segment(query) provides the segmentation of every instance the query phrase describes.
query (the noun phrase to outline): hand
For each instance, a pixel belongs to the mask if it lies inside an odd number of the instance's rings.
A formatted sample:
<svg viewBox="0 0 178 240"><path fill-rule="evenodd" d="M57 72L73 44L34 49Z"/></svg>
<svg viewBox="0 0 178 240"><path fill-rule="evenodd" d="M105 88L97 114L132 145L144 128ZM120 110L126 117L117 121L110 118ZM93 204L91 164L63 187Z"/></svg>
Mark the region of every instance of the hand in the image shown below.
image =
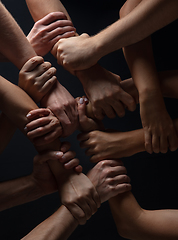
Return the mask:
<svg viewBox="0 0 178 240"><path fill-rule="evenodd" d="M64 13L60 12L52 12L47 15L43 18L36 22L27 37L28 40L31 44L37 54L38 55L43 56L50 52L54 45L62 38L66 38L74 36L76 30L73 26L72 22L69 20L67 20L67 18Z"/></svg>
<svg viewBox="0 0 178 240"><path fill-rule="evenodd" d="M93 119L87 116L87 109L88 105L85 105L89 103L88 102L86 103L85 97L79 98L80 97L76 98L76 99L78 106L79 122L79 130L83 132L88 132L99 129L104 129L103 123L102 122L97 120L98 119Z"/></svg>
<svg viewBox="0 0 178 240"><path fill-rule="evenodd" d="M84 174L80 173L79 175L73 174L68 175L70 176L61 176L61 180L60 192L61 200L62 204L66 206L72 214L74 218L78 220L79 224L85 224L88 219L95 213L100 206L100 200L98 194L90 180Z"/></svg>
<svg viewBox="0 0 178 240"><path fill-rule="evenodd" d="M102 120L106 114L109 118L113 118L117 115L122 118L125 114L125 107L127 107L129 111L134 111L136 107L135 101L133 97L122 89L120 85L121 80L119 76L110 72L98 65L96 65L89 69L84 71L80 71L76 72L77 77L79 78L82 84L87 97L91 103L92 107L93 114L97 119Z"/></svg>
<svg viewBox="0 0 178 240"><path fill-rule="evenodd" d="M89 35L85 33L79 36L77 36L69 38L62 39L57 42L52 51L52 54L57 58L58 64L62 65L63 67L73 74L76 70L80 70L87 69L95 64L96 64L99 59L96 54L94 45L93 38L89 37Z"/></svg>
<svg viewBox="0 0 178 240"><path fill-rule="evenodd" d="M120 160L106 160L98 163L91 169L87 175L88 177L95 187L100 197L102 203L117 195L125 192L131 190L130 179L127 175L127 171L123 164Z"/></svg>
<svg viewBox="0 0 178 240"><path fill-rule="evenodd" d="M41 102L41 106L49 108L55 115L60 121L61 124L63 129L62 137L66 137L72 134L78 127L78 115L77 104L75 100L69 92L57 81L54 87L51 92L44 97Z"/></svg>
<svg viewBox="0 0 178 240"><path fill-rule="evenodd" d="M79 159L75 158L76 153L73 151L69 151L70 145L70 143L68 142L62 142L61 149L62 152L65 153L59 160L63 165L65 169L69 169L67 170L73 169L76 171L74 172L81 173L83 169L81 165L79 165Z"/></svg>
<svg viewBox="0 0 178 240"><path fill-rule="evenodd" d="M166 109L162 95L157 92L155 93L152 91L153 92L145 93L143 97L141 94L140 101L140 113L144 132L145 140L145 148L148 153L152 153L153 152L157 153L161 152L162 153L166 153L168 149L168 148L172 151L176 150L178 146L178 140L174 126L172 121Z"/></svg>
<svg viewBox="0 0 178 240"><path fill-rule="evenodd" d="M95 163L102 160L111 159L116 159L131 156L140 151L140 146L138 145L137 147L137 141L135 140L137 137L138 143L139 141L138 137L134 131L126 132L119 132L113 131L107 132L99 131L95 130L97 131L92 131L88 133L82 133L78 135L78 140L82 142L80 142L80 147L82 148L86 148L86 154L87 156L91 156L90 161Z"/></svg>
<svg viewBox="0 0 178 240"><path fill-rule="evenodd" d="M49 143L54 141L56 138L60 137L62 133L62 129L59 121L54 115L51 111L50 109L40 108L42 109L36 109L29 112L26 117L30 121L25 127L25 129L24 129L27 134L27 137L32 141L35 146L41 146Z"/></svg>
<svg viewBox="0 0 178 240"><path fill-rule="evenodd" d="M61 146L61 151L49 151L41 153L35 156L33 162L33 171L31 175L32 178L38 186L44 195L50 194L57 191L58 187L54 176L50 169L48 164L47 161L49 160L60 161L61 163L61 158L64 158L68 161L69 165L71 160L72 165L71 163L70 167L78 170L79 162L76 158L73 162L74 152L70 151L69 152L70 144L66 142L63 142Z"/></svg>
<svg viewBox="0 0 178 240"><path fill-rule="evenodd" d="M35 56L26 62L19 73L19 81L18 85L37 103L41 100L46 93L50 90L57 80L56 75L55 77L56 72L56 68L50 66L52 65L48 62L44 62L43 58L39 56Z"/></svg>

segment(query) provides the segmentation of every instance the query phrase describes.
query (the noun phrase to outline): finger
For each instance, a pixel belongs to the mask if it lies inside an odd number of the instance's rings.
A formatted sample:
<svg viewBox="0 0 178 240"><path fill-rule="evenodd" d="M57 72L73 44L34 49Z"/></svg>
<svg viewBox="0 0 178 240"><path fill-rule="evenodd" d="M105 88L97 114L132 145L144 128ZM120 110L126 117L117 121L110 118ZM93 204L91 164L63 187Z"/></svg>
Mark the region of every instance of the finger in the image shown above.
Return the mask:
<svg viewBox="0 0 178 240"><path fill-rule="evenodd" d="M101 120L105 117L105 113L104 115L102 108L98 107L94 107L92 103L92 108L93 114L95 117L96 118L99 120Z"/></svg>
<svg viewBox="0 0 178 240"><path fill-rule="evenodd" d="M34 157L34 161L42 164L43 163L49 160L59 160L63 155L64 154L60 151L47 151L49 152L41 153L39 154Z"/></svg>
<svg viewBox="0 0 178 240"><path fill-rule="evenodd" d="M73 204L69 204L66 206L73 216L78 222L80 225L84 225L86 222L87 221L86 216L84 212L81 207L78 206L78 204L74 203Z"/></svg>
<svg viewBox="0 0 178 240"><path fill-rule="evenodd" d="M114 189L114 194L115 192L114 196L115 196L122 193L129 191L132 189L131 184L127 183L122 183L124 184L118 184Z"/></svg>
<svg viewBox="0 0 178 240"><path fill-rule="evenodd" d="M43 116L48 116L50 114L50 110L46 108L38 108L40 109L35 109L29 112L26 116L28 120L31 120L36 119Z"/></svg>
<svg viewBox="0 0 178 240"><path fill-rule="evenodd" d="M82 134L78 134L77 139L80 141L85 141L89 139L89 134L87 133L80 133Z"/></svg>
<svg viewBox="0 0 178 240"><path fill-rule="evenodd" d="M54 22L55 21L62 19L68 20L67 19L66 15L62 12L53 12L51 13L50 13L41 19L36 23L38 23L46 25L48 25Z"/></svg>
<svg viewBox="0 0 178 240"><path fill-rule="evenodd" d="M38 84L39 85L40 85L43 90L44 86L45 88L45 83L49 80L54 77L56 78L55 80L57 79L55 75L56 73L56 68L52 67L49 68L49 69L45 71L40 73L42 75L38 75L38 77L36 77ZM42 87L43 85L43 88Z"/></svg>
<svg viewBox="0 0 178 240"><path fill-rule="evenodd" d="M44 73L48 71L51 67L51 63L47 62L45 62L41 64L36 67L36 68L33 72L34 77L39 77ZM56 68L53 68L53 72L54 72L55 74L56 70L54 70Z"/></svg>
<svg viewBox="0 0 178 240"><path fill-rule="evenodd" d="M44 59L40 56L36 56L32 58L27 61L23 67L23 71L25 72L29 72L33 70L40 64L44 63Z"/></svg>
<svg viewBox="0 0 178 240"><path fill-rule="evenodd" d="M114 110L119 117L123 117L125 114L125 108L123 104L119 101L118 101L114 103L113 102L112 106Z"/></svg>
<svg viewBox="0 0 178 240"><path fill-rule="evenodd" d="M169 146L170 151L175 151L178 147L178 138L175 131L173 133L168 136L168 140Z"/></svg>
<svg viewBox="0 0 178 240"><path fill-rule="evenodd" d="M27 135L30 139L35 138L42 137L40 136L47 135L45 136L44 136L44 140L48 141L48 138L56 136L56 138L62 133L62 129L58 122L54 121L51 121L47 122L44 126L40 126L28 132ZM37 120L33 122L38 122L38 120Z"/></svg>
<svg viewBox="0 0 178 240"><path fill-rule="evenodd" d="M67 38L72 37L76 34L75 31L71 31L73 30L66 32L65 31L62 35L58 35L54 37L50 36L49 36L51 40L49 40L50 42L51 47L53 47L59 40L63 38ZM55 32L54 34L56 34Z"/></svg>
<svg viewBox="0 0 178 240"><path fill-rule="evenodd" d="M61 145L61 151L64 153L68 151L70 149L71 145L69 142L62 142Z"/></svg>
<svg viewBox="0 0 178 240"><path fill-rule="evenodd" d="M159 153L160 151L160 138L157 134L153 134L152 137L152 144L153 152L155 153Z"/></svg>
<svg viewBox="0 0 178 240"><path fill-rule="evenodd" d="M160 152L162 153L166 153L168 149L168 140L166 136L162 135L160 137Z"/></svg>
<svg viewBox="0 0 178 240"><path fill-rule="evenodd" d="M62 32L69 31L76 31L76 29L73 25L73 24L70 20L66 20L62 19L64 20L58 19L60 20L55 21L50 24L47 25L46 29L49 33L50 32L56 31L58 33L53 36L56 36L62 33Z"/></svg>
<svg viewBox="0 0 178 240"><path fill-rule="evenodd" d="M76 173L82 173L83 169L84 168L80 165L79 165L74 168L74 169Z"/></svg>
<svg viewBox="0 0 178 240"><path fill-rule="evenodd" d="M107 176L107 177L112 178L114 178L116 176L121 175L125 174L123 175L127 174L127 171L125 167L123 166L117 166L116 167L112 167L108 170L106 171L108 171Z"/></svg>
<svg viewBox="0 0 178 240"><path fill-rule="evenodd" d="M151 135L149 131L146 131L148 130L144 128L144 132L145 144L145 150L149 153L151 154L153 152L152 145L152 140Z"/></svg>
<svg viewBox="0 0 178 240"><path fill-rule="evenodd" d="M73 151L69 151L65 153L64 154L63 156L60 160L61 163L66 163L73 159L74 157L75 159L76 153Z"/></svg>
<svg viewBox="0 0 178 240"><path fill-rule="evenodd" d="M104 105L106 106L102 106L104 107L102 108L105 115L109 118L111 118L111 119L116 117L116 114L112 107L108 104Z"/></svg>
<svg viewBox="0 0 178 240"><path fill-rule="evenodd" d="M89 200L85 199L86 200L82 199L78 199L76 203L83 211L85 215L87 220L92 216L92 212L89 204L88 203L93 200L87 199Z"/></svg>
<svg viewBox="0 0 178 240"><path fill-rule="evenodd" d="M49 80L47 80L41 88L40 93L44 95L46 95L52 88L56 82L57 80L56 76L52 76Z"/></svg>
<svg viewBox="0 0 178 240"><path fill-rule="evenodd" d="M120 94L120 101L122 101L122 103L126 106L129 111L134 111L136 108L136 104L134 99L131 95L124 91L123 90Z"/></svg>
<svg viewBox="0 0 178 240"><path fill-rule="evenodd" d="M43 132L42 134L44 134L44 129L46 127L45 125L49 124L51 120L50 118L44 117L39 117L41 118L36 118L38 119L34 120L26 125L26 131L30 131L29 134L30 135L34 136L32 135L35 134L37 132ZM46 134L47 132L47 131L45 132ZM33 131L34 129L34 133ZM39 134L38 136L40 136Z"/></svg>
<svg viewBox="0 0 178 240"><path fill-rule="evenodd" d="M79 164L79 159L75 158L73 159L72 159L68 162L64 164L65 169L70 170L68 169L72 169L78 166Z"/></svg>

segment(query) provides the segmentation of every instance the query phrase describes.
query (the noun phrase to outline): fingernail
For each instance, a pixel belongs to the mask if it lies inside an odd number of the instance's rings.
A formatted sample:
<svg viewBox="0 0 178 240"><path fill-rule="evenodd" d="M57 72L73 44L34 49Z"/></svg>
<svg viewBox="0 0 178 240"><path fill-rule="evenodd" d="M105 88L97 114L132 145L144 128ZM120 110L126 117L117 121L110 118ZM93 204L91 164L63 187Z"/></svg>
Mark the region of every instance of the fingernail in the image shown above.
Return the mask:
<svg viewBox="0 0 178 240"><path fill-rule="evenodd" d="M79 103L81 104L85 103L84 102L83 98L80 98Z"/></svg>
<svg viewBox="0 0 178 240"><path fill-rule="evenodd" d="M56 156L61 158L63 155L63 153L62 152L58 152L57 151Z"/></svg>
<svg viewBox="0 0 178 240"><path fill-rule="evenodd" d="M27 130L27 127L24 127L24 131L27 132L28 128Z"/></svg>
<svg viewBox="0 0 178 240"><path fill-rule="evenodd" d="M26 116L27 118L31 116L31 114L29 112Z"/></svg>

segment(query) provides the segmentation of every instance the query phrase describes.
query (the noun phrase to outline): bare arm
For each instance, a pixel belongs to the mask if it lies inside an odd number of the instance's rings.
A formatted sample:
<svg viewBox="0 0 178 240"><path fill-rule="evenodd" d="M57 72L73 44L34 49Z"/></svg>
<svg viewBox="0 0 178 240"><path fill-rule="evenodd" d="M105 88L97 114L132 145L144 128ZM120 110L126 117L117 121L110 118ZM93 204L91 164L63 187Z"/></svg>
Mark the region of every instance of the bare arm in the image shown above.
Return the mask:
<svg viewBox="0 0 178 240"><path fill-rule="evenodd" d="M89 179L91 180L95 187L101 199L101 203L106 201L113 196L116 196L116 193L120 193L131 190L130 179L126 175L126 170L121 161L110 160L106 160L97 164L88 174ZM77 221L73 217L66 207L61 206L56 212L43 222L39 225L26 236L22 239L27 240L34 239L37 235L39 240L48 240L50 235L50 240L64 239L63 240L67 239L78 225Z"/></svg>
<svg viewBox="0 0 178 240"><path fill-rule="evenodd" d="M24 34L18 25L14 20L10 14L6 9L0 1L0 32L1 36L0 43L0 53L20 69L24 64L24 63L32 57L36 56L35 52L28 42Z"/></svg>
<svg viewBox="0 0 178 240"><path fill-rule="evenodd" d="M151 240L149 239L156 240L165 240L169 239L172 240L176 240L178 236L178 231L177 227L178 221L178 210L156 210L150 211L142 209L139 205L134 197L131 192L129 192L122 195L123 196L119 195L109 200L110 206L119 234L124 237L133 240Z"/></svg>
<svg viewBox="0 0 178 240"><path fill-rule="evenodd" d="M95 35L91 37L84 35L77 37L78 39L73 38L65 39L61 39L59 42L59 54L61 59L61 63L69 70L71 71L86 69L92 66L97 63L99 59L111 52L115 51L124 47L135 43L142 40L152 34L152 33L165 26L177 19L178 5L177 1L175 0L168 1L164 0L151 1L143 0L135 9L126 16L112 24L102 31ZM76 45L74 50L73 45Z"/></svg>
<svg viewBox="0 0 178 240"><path fill-rule="evenodd" d="M1 131L0 138L0 152L1 154L11 139L16 129L16 128L12 122L2 113L0 113L0 133Z"/></svg>

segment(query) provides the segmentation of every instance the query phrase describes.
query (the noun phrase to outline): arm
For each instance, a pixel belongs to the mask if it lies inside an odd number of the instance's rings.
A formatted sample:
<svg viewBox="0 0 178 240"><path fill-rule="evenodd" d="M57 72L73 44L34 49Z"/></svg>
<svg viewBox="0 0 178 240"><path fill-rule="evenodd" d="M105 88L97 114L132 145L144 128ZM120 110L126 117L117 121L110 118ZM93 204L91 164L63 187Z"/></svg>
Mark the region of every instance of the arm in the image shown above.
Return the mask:
<svg viewBox="0 0 178 240"><path fill-rule="evenodd" d="M92 168L88 174L89 179L91 180L98 192L100 196L102 202L106 201L117 193L120 193L131 190L131 186L129 183L130 179L125 175L126 170L122 164L122 162L112 160L108 160L98 163L93 169ZM38 236L38 240L48 240L50 235L50 240L54 240L61 239L65 240L69 237L78 225L77 221L73 217L65 206L61 206L56 212L43 222L34 229L27 235L22 240L28 240L36 238Z"/></svg>
<svg viewBox="0 0 178 240"><path fill-rule="evenodd" d="M83 148L87 148L86 154L92 157L89 159L93 162L96 162L100 160L106 159L111 157L115 159L124 157L128 157L140 152L145 151L145 147L144 134L143 129L140 129L126 132L106 131L99 129L99 125L94 121L93 116L90 111L86 111L85 108L86 107L85 102L79 102L78 110L79 112L79 119L81 127L80 130L84 133L78 134L78 140L81 141L80 146ZM172 71L160 72L159 75L161 79L161 86L162 92L165 97L169 97L178 98L178 92L176 87L177 83L178 70ZM132 95L136 102L138 102L138 92L136 88L132 79L127 79L121 82L121 83L124 90ZM173 123L177 133L178 131L178 119L174 119Z"/></svg>
<svg viewBox="0 0 178 240"><path fill-rule="evenodd" d="M127 106L127 108L131 111L135 110L135 103L133 98L128 94L124 92L120 86L120 81L121 81L120 77L115 75L104 69L97 64L96 65L91 67L91 68L84 71L79 71L75 72L76 76L78 77L82 84L84 88L86 94L90 101L91 102L94 114L98 119L102 119L106 114L110 118L114 118L117 113L120 117L124 116L125 112L123 105ZM69 15L64 7L60 1L56 0L44 1L30 0L26 0L28 6L32 16L35 21L37 21L51 12L62 11L67 17L69 21L70 19ZM60 65L60 49L59 45L60 41L58 41L53 48L51 52L57 59ZM71 45L73 46L78 46L78 38L76 38L76 42ZM40 7L43 6L43 8Z"/></svg>
<svg viewBox="0 0 178 240"><path fill-rule="evenodd" d="M16 129L16 128L10 120L2 113L0 113L0 133L1 131L0 138L0 152L1 154L11 139Z"/></svg>
<svg viewBox="0 0 178 240"><path fill-rule="evenodd" d="M82 173L78 174L73 171L75 170L64 170L63 165L58 162L54 162L49 160L49 164L52 171L55 177L61 197L61 201L67 206L80 223L84 223L97 209L100 205L100 201L97 193L95 189L89 179ZM0 95L1 99L0 104L0 108L16 125L23 132L25 132L24 128L28 121L26 116L29 111L37 108L37 106L28 95L19 88L1 77L1 86ZM60 142L58 138L55 141L49 144L42 146L38 146L37 149L40 152L50 150L60 150Z"/></svg>
<svg viewBox="0 0 178 240"><path fill-rule="evenodd" d="M149 153L156 152L156 153L160 152L164 153L167 152L168 146L171 150L175 151L178 145L178 141L174 127L171 119L166 109L163 98L160 86L160 80L156 68L153 54L151 41L151 37L149 37L137 43L124 48L124 52L131 74L139 93L140 111L141 118L144 131L145 141L145 148ZM128 15L140 4L141 0L130 1L128 0L124 5L120 11L121 19Z"/></svg>
<svg viewBox="0 0 178 240"><path fill-rule="evenodd" d="M178 236L177 224L178 224L178 210L156 210L150 211L142 209L139 205L134 197L131 192L121 195L119 195L109 200L109 202L112 213L118 232L122 237L127 238L133 240L151 240L149 239L156 240L165 240L169 239L172 240L176 240Z"/></svg>
<svg viewBox="0 0 178 240"><path fill-rule="evenodd" d="M31 58L32 57L36 56L35 52L28 42L24 34L18 25L14 20L10 14L6 9L0 1L0 32L1 36L0 43L0 53L11 62L20 69L21 69L25 62Z"/></svg>
<svg viewBox="0 0 178 240"><path fill-rule="evenodd" d="M90 37L86 34L77 37L78 39L73 38L65 39L60 40L59 53L62 58L60 62L70 71L86 69L92 66L97 63L99 59L111 52L115 51L124 47L135 43L142 40L152 34L152 33L165 26L177 19L178 5L176 0L167 1L165 0L152 1L142 0L140 4L130 13L122 19L117 21L105 29L94 36ZM40 1L31 0L27 0L28 5L33 7L39 5ZM37 12L34 16L37 18ZM60 12L63 8L58 9ZM71 46L75 45L75 49L76 50ZM60 2L57 0L53 1L56 2ZM55 8L51 11L56 11Z"/></svg>

